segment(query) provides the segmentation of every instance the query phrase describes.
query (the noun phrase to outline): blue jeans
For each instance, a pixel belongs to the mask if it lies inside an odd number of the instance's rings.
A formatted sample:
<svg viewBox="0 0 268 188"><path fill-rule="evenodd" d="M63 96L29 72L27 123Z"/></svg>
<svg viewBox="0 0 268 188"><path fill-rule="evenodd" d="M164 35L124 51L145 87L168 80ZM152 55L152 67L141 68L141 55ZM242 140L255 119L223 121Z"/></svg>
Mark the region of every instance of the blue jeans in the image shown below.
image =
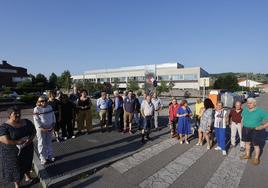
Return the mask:
<svg viewBox="0 0 268 188"><path fill-rule="evenodd" d="M144 121L144 128L145 132L150 132L151 128L153 124L154 118L153 120L153 116L145 116Z"/></svg>

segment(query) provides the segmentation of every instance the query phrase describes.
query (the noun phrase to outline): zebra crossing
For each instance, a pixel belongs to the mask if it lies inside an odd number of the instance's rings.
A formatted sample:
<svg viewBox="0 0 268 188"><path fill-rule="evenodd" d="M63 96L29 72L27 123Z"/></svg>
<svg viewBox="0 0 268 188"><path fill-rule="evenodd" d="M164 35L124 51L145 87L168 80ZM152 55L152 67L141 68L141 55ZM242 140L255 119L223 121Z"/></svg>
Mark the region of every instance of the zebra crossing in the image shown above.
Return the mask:
<svg viewBox="0 0 268 188"><path fill-rule="evenodd" d="M221 157L219 165L213 173L207 182L203 182L201 187L211 188L226 187L238 188L239 184L247 165L247 161L242 161L238 158L241 154L239 146L230 149L227 156L223 157L221 153L216 151L212 148L211 150L207 150L206 146L195 146L195 140L189 145L180 145L177 139L168 139L143 150L131 156L116 162L109 167L109 168L105 170L110 172L107 174L103 173L103 181L92 183L89 187L105 187L105 177L109 174L114 174L118 173L118 176L108 178L106 183L111 187L126 187L149 188L161 188L176 187L175 182L179 182L181 176L188 171L191 171L191 168L199 163L201 158L205 158L208 153L212 153L216 157ZM149 161L155 160L154 157L163 155L173 147L188 147L187 149L165 164L161 168L155 169L152 174L146 176L141 179L136 179L131 175L135 170L136 168L140 170ZM200 177L204 172L200 172ZM109 184L109 182L114 180L114 182ZM122 185L125 180L126 185ZM180 186L178 184L178 187L186 187L186 186ZM152 168L156 168L153 165ZM191 185L187 186L191 187Z"/></svg>

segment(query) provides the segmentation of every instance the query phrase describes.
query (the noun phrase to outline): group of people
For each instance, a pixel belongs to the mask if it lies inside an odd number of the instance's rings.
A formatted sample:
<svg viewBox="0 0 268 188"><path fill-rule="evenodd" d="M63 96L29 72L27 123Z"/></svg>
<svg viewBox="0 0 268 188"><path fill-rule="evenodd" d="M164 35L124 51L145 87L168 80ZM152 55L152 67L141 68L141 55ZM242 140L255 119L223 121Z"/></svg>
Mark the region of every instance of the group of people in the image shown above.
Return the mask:
<svg viewBox="0 0 268 188"><path fill-rule="evenodd" d="M179 105L174 97L169 106L169 122L172 137L178 137L181 144L185 143L189 145L188 136L192 133L190 121L193 116L195 120L195 127L198 132L198 139L197 146L202 146L206 142L207 150L211 149L214 139L214 135L216 138L216 146L214 150L221 151L223 155L227 155L226 148L227 143L226 134L226 128L230 127L231 133L231 143L230 147L236 147L236 140L237 132L239 137L240 151L243 152L245 151L245 155L240 156L241 161L242 160L251 158L250 153L251 143L254 147L255 152L252 160L252 164L257 165L260 163L260 146L263 139L262 133L264 129L268 127L268 122L265 123L265 120L268 120L268 113L256 106L256 100L253 98L248 98L246 107L242 108L242 104L240 101L236 101L233 109L224 108L223 103L219 101L215 106L209 98L206 98L203 103L198 97L195 107L195 111L194 116L188 106L186 100L182 100Z"/></svg>
<svg viewBox="0 0 268 188"><path fill-rule="evenodd" d="M8 117L6 122L0 126L0 177L10 182L14 182L16 188L19 187L19 183L24 176L25 181L31 181L30 172L32 166L33 154L33 139L37 136L37 143L40 160L42 165L55 161L52 146L53 133L58 141L71 139L84 133L90 133L92 126L92 103L86 90L82 90L79 94L74 94L68 95L61 93L57 93L50 91L47 96L40 96L33 111L33 123L29 120L21 118L21 112L19 108L15 106L7 109ZM231 147L236 147L236 134L238 133L240 140L240 150L245 151L245 155L240 156L241 160L246 160L251 158L250 154L251 144L254 146L255 154L252 163L257 166L260 162L260 147L262 140L261 131L268 127L268 123L263 123L268 117L268 113L256 106L256 100L252 98L247 99L247 107L243 108L241 102L237 101L233 109L226 109L221 102L217 102L215 106L208 97L203 102L198 98L196 103L194 113L190 109L187 100L183 99L179 104L174 96L169 105L169 121L171 136L178 137L180 144L184 143L189 144L189 136L192 134L191 119L195 119L195 128L198 133L198 139L197 146L201 146L206 142L207 149L211 149L215 134L216 140L216 145L215 150L222 151L222 155L226 155L226 128L229 126L231 130ZM133 134L133 123L141 130L141 140L143 144L150 139L150 131L154 127L158 130L162 129L158 121L163 106L161 100L157 97L156 92L150 95L145 93L143 98L139 98L131 91L125 92L122 96L118 91L114 91L114 99L111 99L109 94L102 92L101 97L97 100L96 105L100 120L100 125L103 132L111 125L119 132ZM74 134L75 120L77 125L77 135ZM116 120L112 123L113 114Z"/></svg>

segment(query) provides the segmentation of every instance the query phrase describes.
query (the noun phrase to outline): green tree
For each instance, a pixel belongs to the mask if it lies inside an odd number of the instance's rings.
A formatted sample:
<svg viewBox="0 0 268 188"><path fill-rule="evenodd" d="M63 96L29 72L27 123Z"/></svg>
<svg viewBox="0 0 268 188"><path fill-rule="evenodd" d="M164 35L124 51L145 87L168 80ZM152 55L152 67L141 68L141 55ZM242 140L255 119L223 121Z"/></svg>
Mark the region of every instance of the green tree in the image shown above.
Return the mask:
<svg viewBox="0 0 268 188"><path fill-rule="evenodd" d="M55 89L57 86L58 77L57 76L54 72L52 72L49 78L48 85L49 89Z"/></svg>
<svg viewBox="0 0 268 188"><path fill-rule="evenodd" d="M72 82L71 75L70 71L66 70L65 70L58 79L58 83L59 87L64 89L69 90L71 86Z"/></svg>
<svg viewBox="0 0 268 188"><path fill-rule="evenodd" d="M140 89L138 82L139 81L133 80L129 80L127 84L127 90L129 90L136 91Z"/></svg>
<svg viewBox="0 0 268 188"><path fill-rule="evenodd" d="M113 85L112 87L113 91L118 90L119 86L119 79L118 78L114 78Z"/></svg>
<svg viewBox="0 0 268 188"><path fill-rule="evenodd" d="M166 81L161 80L159 85L157 86L156 90L158 95L159 95L163 92L169 92L170 89Z"/></svg>
<svg viewBox="0 0 268 188"><path fill-rule="evenodd" d="M236 76L231 74L228 74L223 76L217 77L219 78L215 81L214 85L214 89L225 89L229 91L235 91L239 90L239 88L238 81Z"/></svg>
<svg viewBox="0 0 268 188"><path fill-rule="evenodd" d="M39 90L43 91L47 89L48 82L47 78L42 74L40 73L36 75L35 80L33 83L35 87L36 86Z"/></svg>

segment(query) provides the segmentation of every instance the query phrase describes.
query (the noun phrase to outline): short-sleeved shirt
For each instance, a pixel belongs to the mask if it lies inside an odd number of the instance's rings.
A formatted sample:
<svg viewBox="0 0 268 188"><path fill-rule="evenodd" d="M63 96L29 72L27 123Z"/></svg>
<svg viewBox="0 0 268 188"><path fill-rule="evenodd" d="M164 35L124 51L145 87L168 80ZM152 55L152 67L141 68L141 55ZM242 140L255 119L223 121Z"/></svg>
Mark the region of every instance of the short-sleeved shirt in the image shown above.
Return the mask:
<svg viewBox="0 0 268 188"><path fill-rule="evenodd" d="M162 104L160 99L158 98L152 98L152 100L151 100L153 104L156 111L158 111L161 107L162 109Z"/></svg>
<svg viewBox="0 0 268 188"><path fill-rule="evenodd" d="M242 119L242 116L241 115L243 110L242 109L238 112L235 110L237 109L233 109L230 111L229 118L231 118L231 120L237 124L237 123L241 123Z"/></svg>
<svg viewBox="0 0 268 188"><path fill-rule="evenodd" d="M252 111L248 111L250 110L247 108L245 108L242 113L243 121L243 126L249 128L255 128L262 125L264 120L268 120L268 113L264 111L264 110L260 108L256 108Z"/></svg>
<svg viewBox="0 0 268 188"><path fill-rule="evenodd" d="M151 101L149 104L147 101L144 101L141 106L141 110L142 110L145 116L150 116L154 115L154 106Z"/></svg>
<svg viewBox="0 0 268 188"><path fill-rule="evenodd" d="M196 103L195 106L195 114L200 117L200 112L201 108L205 107L204 106L203 102L199 102L201 103Z"/></svg>

